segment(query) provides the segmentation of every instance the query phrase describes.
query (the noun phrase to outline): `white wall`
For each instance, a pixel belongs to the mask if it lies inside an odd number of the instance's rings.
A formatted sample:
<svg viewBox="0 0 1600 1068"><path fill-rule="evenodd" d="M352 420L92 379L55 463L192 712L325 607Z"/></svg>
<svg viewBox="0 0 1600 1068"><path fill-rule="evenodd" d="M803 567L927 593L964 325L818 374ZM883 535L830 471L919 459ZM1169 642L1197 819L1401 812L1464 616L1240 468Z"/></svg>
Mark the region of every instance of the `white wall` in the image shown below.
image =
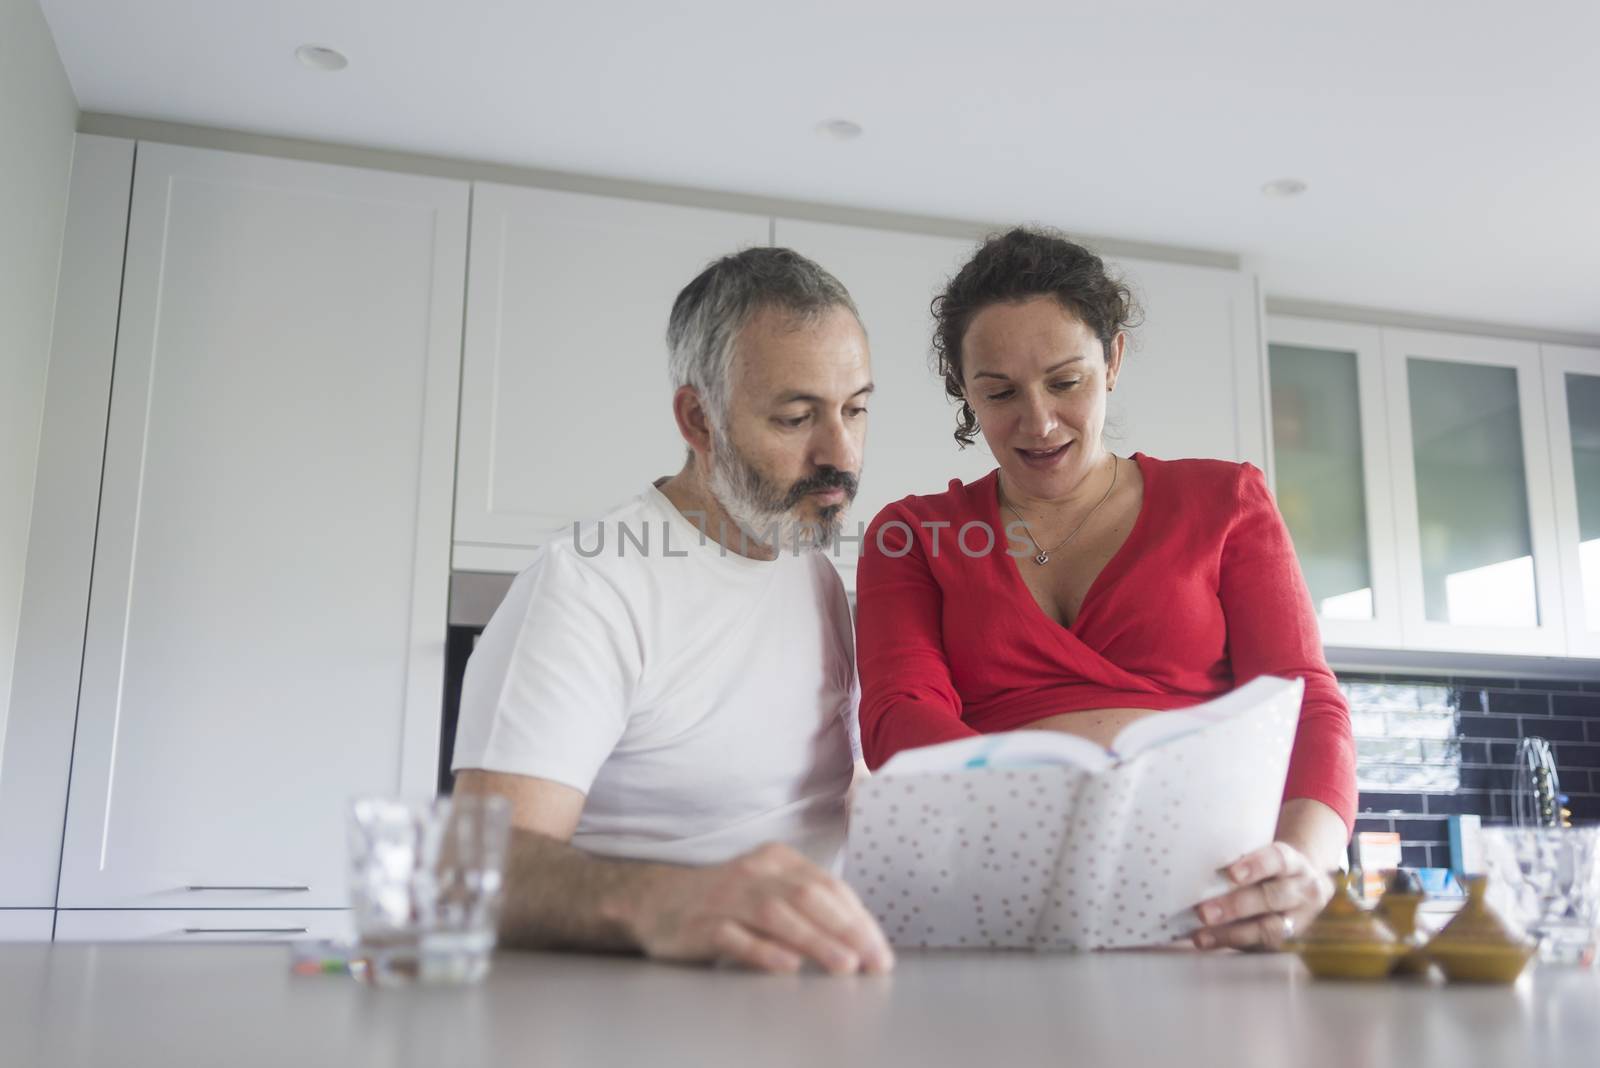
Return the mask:
<svg viewBox="0 0 1600 1068"><path fill-rule="evenodd" d="M8 713L52 323L77 113L77 103L37 0L0 0L0 746L3 742Z"/></svg>

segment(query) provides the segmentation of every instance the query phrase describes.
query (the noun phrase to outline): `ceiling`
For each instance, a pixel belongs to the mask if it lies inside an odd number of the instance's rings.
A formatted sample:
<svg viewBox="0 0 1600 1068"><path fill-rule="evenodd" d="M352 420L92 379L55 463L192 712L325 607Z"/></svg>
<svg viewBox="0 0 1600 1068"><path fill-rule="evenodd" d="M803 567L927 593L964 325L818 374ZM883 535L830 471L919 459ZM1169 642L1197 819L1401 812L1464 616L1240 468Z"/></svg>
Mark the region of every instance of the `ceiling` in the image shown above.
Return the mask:
<svg viewBox="0 0 1600 1068"><path fill-rule="evenodd" d="M776 4L741 0L598 0L588 3L443 0L41 0L83 110L819 202L990 221L1035 220L1090 234L1238 252L1272 295L1600 335L1600 2L1557 0L1520 7L1489 1L1345 0L1312 15L1280 0L1081 2L834 0ZM301 67L292 53L301 43L327 44L349 55L349 69L331 74ZM1310 191L1289 200L1263 197L1262 183L1284 176L1306 180ZM861 123L864 136L840 143L815 128L833 117Z"/></svg>

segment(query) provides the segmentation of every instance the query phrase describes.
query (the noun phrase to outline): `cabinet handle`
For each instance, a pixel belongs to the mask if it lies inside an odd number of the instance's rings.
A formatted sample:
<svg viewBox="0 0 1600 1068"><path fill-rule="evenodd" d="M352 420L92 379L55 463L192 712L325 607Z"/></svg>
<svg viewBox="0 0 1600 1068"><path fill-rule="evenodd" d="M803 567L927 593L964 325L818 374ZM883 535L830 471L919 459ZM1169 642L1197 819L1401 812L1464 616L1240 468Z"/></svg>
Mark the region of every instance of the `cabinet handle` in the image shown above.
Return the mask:
<svg viewBox="0 0 1600 1068"><path fill-rule="evenodd" d="M308 933L308 929L304 927L262 928L228 928L186 927L181 932L186 935L209 934L303 934Z"/></svg>
<svg viewBox="0 0 1600 1068"><path fill-rule="evenodd" d="M308 892L311 887L303 885L188 885L185 890L192 891L254 891L277 892Z"/></svg>

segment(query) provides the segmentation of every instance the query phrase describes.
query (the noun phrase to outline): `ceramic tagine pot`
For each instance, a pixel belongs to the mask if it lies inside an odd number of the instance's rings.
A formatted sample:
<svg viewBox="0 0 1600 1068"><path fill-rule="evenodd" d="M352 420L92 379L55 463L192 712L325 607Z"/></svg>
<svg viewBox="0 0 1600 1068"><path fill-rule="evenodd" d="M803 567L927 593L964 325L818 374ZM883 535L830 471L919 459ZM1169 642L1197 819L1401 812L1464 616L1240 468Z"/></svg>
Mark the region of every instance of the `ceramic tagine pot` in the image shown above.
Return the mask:
<svg viewBox="0 0 1600 1068"><path fill-rule="evenodd" d="M1334 893L1328 904L1308 926L1302 936L1285 944L1286 948L1296 953L1312 974L1320 978L1365 979L1383 979L1410 950L1381 919L1362 907L1353 894L1354 881L1360 874L1333 872Z"/></svg>
<svg viewBox="0 0 1600 1068"><path fill-rule="evenodd" d="M1431 963L1423 951L1425 939L1416 926L1417 913L1425 898L1420 881L1414 872L1397 869L1391 876L1374 913L1406 948L1407 952L1397 959L1391 974L1398 976L1425 975L1429 970Z"/></svg>
<svg viewBox="0 0 1600 1068"><path fill-rule="evenodd" d="M1457 914L1426 946L1426 953L1452 981L1511 983L1517 979L1537 950L1537 942L1518 933L1486 904L1487 875L1465 876L1468 899Z"/></svg>

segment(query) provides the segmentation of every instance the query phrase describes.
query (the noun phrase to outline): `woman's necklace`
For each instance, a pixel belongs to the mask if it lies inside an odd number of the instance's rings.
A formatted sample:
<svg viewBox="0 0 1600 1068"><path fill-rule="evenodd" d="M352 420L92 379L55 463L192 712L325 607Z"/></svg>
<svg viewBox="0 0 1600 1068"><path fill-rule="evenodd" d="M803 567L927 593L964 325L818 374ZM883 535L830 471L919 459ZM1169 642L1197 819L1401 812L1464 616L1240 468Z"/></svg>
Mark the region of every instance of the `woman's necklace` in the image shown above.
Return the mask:
<svg viewBox="0 0 1600 1068"><path fill-rule="evenodd" d="M1109 497L1116 484L1119 466L1119 458L1113 453L1113 474L1108 488L1096 504L1061 542L1047 550L1041 547L1032 534L1026 522L1008 502L1006 506L1022 525L1029 540L1038 552L1033 558L1038 565L1046 565L1051 558L1050 554L1056 552L1070 543Z"/></svg>

